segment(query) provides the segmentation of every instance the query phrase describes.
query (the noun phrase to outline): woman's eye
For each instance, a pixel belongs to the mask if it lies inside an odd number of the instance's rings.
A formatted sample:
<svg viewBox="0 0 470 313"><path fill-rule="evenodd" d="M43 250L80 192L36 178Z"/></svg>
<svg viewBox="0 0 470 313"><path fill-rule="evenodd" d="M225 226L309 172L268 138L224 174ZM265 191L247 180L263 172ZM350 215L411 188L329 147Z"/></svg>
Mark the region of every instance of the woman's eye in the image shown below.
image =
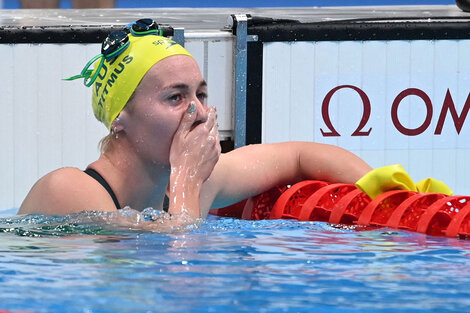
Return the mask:
<svg viewBox="0 0 470 313"><path fill-rule="evenodd" d="M207 98L208 97L206 93L199 93L197 96L200 102L203 103L204 103Z"/></svg>
<svg viewBox="0 0 470 313"><path fill-rule="evenodd" d="M168 100L169 98L169 100L174 102L178 102L182 100L182 96L178 94L173 95L169 96Z"/></svg>

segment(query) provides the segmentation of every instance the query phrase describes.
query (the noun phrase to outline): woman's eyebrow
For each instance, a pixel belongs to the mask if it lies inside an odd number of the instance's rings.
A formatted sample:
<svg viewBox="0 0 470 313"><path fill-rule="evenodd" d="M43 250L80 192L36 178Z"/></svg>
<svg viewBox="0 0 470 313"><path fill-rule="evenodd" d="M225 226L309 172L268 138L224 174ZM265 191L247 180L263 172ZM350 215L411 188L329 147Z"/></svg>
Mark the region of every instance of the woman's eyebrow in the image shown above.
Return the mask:
<svg viewBox="0 0 470 313"><path fill-rule="evenodd" d="M188 90L189 88L190 87L186 84L173 84L175 85L170 85L162 89L166 90L171 89L175 89Z"/></svg>
<svg viewBox="0 0 470 313"><path fill-rule="evenodd" d="M188 90L189 90L189 85L181 83L175 83L177 84L167 86L162 89L164 90L173 89ZM207 82L204 80L203 80L199 83L199 87L197 88L207 87Z"/></svg>

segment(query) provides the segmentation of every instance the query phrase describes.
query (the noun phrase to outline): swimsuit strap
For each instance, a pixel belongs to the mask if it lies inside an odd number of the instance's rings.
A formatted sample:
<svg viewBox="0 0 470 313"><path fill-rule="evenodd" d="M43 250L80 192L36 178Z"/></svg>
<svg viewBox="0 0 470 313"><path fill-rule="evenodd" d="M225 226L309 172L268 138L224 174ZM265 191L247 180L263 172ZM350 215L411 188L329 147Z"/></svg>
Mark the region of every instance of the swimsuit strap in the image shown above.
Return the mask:
<svg viewBox="0 0 470 313"><path fill-rule="evenodd" d="M110 186L104 178L96 171L92 169L88 168L84 171L84 172L96 180L104 187L111 197L117 209L120 211L121 207L115 194ZM168 213L169 207L169 199L165 194L163 206L163 210Z"/></svg>
<svg viewBox="0 0 470 313"><path fill-rule="evenodd" d="M96 171L92 169L88 168L84 171L84 172L93 178L97 181L104 187L111 197L117 209L120 210L121 208L117 198L115 194L110 186L102 176Z"/></svg>
<svg viewBox="0 0 470 313"><path fill-rule="evenodd" d="M169 210L169 199L165 194L163 205L163 210L166 212L170 211Z"/></svg>

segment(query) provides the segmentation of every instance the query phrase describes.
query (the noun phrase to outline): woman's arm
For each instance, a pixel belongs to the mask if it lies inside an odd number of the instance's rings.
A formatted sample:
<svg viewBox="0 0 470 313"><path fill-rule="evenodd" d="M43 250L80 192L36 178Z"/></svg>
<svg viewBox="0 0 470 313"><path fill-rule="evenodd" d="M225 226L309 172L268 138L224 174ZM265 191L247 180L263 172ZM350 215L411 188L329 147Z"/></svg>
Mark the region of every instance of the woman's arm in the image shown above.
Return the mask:
<svg viewBox="0 0 470 313"><path fill-rule="evenodd" d="M263 192L277 186L295 183L302 180L311 179L333 182L354 183L372 169L368 164L352 153L336 146L306 142L284 142L286 143L250 145L233 151L221 156L212 174L203 188L203 195L207 195L201 199L204 208L208 207L215 208L222 207Z"/></svg>
<svg viewBox="0 0 470 313"><path fill-rule="evenodd" d="M185 213L197 218L201 217L200 202L200 194L203 184L211 174L219 158L221 149L219 143L218 128L216 122L216 116L215 107L208 109L207 119L197 124L196 119L197 115L195 102L191 102L186 111L174 136L170 152L170 157L171 171L169 185L169 212L172 214L178 214Z"/></svg>

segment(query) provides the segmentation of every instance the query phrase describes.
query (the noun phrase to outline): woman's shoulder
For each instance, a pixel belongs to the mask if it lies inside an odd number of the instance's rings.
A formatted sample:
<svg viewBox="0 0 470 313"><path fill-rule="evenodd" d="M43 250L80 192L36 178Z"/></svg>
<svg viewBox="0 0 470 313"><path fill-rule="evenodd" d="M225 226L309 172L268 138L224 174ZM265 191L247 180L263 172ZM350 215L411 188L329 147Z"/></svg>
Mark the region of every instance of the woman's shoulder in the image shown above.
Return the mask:
<svg viewBox="0 0 470 313"><path fill-rule="evenodd" d="M53 189L55 191L66 191L69 189L76 189L76 185L85 183L86 187L87 179L87 174L83 171L77 168L73 167L65 167L53 171L45 175L37 181L33 188L39 188L43 190Z"/></svg>
<svg viewBox="0 0 470 313"><path fill-rule="evenodd" d="M42 177L38 182L42 181L46 182L53 181L57 179L68 179L82 177L80 176L86 175L84 171L78 168L74 167L63 167L50 172Z"/></svg>
<svg viewBox="0 0 470 313"><path fill-rule="evenodd" d="M28 194L20 207L19 214L41 213L44 214L64 214L88 210L99 210L108 211L113 210L113 203L109 204L109 199L103 196L105 192L96 181L80 169L72 167L65 167L53 171L45 175L36 182Z"/></svg>

